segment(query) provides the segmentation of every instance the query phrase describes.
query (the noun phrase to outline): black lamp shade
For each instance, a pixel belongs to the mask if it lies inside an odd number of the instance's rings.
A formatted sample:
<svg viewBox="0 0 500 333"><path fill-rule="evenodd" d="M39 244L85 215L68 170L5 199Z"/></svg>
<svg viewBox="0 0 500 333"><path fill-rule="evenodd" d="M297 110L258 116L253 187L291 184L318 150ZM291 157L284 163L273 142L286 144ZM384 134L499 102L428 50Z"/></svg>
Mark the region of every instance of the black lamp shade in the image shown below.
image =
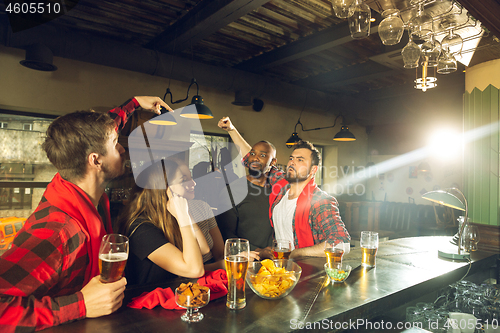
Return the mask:
<svg viewBox="0 0 500 333"><path fill-rule="evenodd" d="M213 115L211 111L208 107L204 105L203 98L199 95L195 95L192 99L191 104L194 104L196 108L191 108L185 107L181 113L180 116L187 118L196 119L212 119Z"/></svg>
<svg viewBox="0 0 500 333"><path fill-rule="evenodd" d="M297 145L301 140L298 136L296 132L294 132L288 140L287 139L286 146L290 148L291 147Z"/></svg>
<svg viewBox="0 0 500 333"><path fill-rule="evenodd" d="M356 139L354 135L350 132L347 126L343 125L341 128L340 132L339 132L334 136L333 140L336 141L355 141Z"/></svg>
<svg viewBox="0 0 500 333"><path fill-rule="evenodd" d="M46 46L42 44L34 44L27 47L26 51L25 60L20 61L20 64L31 69L42 71L53 71L58 70L56 66L52 64L53 60L53 55L51 50Z"/></svg>
<svg viewBox="0 0 500 333"><path fill-rule="evenodd" d="M177 124L177 122L173 115L169 112L168 111L165 107L161 106L161 115L155 117L148 122L155 125L171 126Z"/></svg>

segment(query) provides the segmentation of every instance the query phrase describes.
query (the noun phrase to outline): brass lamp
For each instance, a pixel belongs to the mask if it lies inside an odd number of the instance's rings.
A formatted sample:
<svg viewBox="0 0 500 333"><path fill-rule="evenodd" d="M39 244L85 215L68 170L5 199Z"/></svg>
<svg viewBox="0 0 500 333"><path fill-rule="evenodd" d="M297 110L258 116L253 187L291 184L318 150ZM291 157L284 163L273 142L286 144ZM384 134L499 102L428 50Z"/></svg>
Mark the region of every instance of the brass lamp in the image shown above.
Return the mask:
<svg viewBox="0 0 500 333"><path fill-rule="evenodd" d="M426 193L422 195L422 198L445 206L463 211L465 211L464 221L458 231L458 240L457 245L451 245L445 249L438 250L438 256L442 258L458 260L467 260L471 257L469 253L462 249L462 235L467 223L468 211L468 205L464 194L458 188L450 188L452 189L432 191ZM462 196L463 200L460 199L448 190L453 190L457 192Z"/></svg>

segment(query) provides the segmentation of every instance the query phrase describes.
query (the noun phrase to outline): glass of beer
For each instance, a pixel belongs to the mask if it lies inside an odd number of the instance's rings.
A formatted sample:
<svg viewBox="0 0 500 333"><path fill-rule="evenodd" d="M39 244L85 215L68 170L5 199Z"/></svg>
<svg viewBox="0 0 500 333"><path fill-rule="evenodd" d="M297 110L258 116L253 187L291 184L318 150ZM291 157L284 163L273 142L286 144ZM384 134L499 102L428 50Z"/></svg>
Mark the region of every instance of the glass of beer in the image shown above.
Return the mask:
<svg viewBox="0 0 500 333"><path fill-rule="evenodd" d="M274 259L289 259L291 251L292 251L292 246L290 241L281 239L278 239L273 241L273 253Z"/></svg>
<svg viewBox="0 0 500 333"><path fill-rule="evenodd" d="M226 239L225 246L225 264L228 280L228 290L226 306L231 309L241 309L246 306L245 287L245 281L249 260L249 249L250 251L249 241L245 239L236 238Z"/></svg>
<svg viewBox="0 0 500 333"><path fill-rule="evenodd" d="M369 231L362 231L361 234L360 244L362 253L362 258L361 262L362 266L367 267L375 267L376 258L376 254L378 249L379 238L377 232Z"/></svg>
<svg viewBox="0 0 500 333"><path fill-rule="evenodd" d="M103 237L100 247L99 254L99 260L100 280L105 283L108 283L118 281L123 276L123 272L128 258L129 248L129 241L126 236L119 234L108 234Z"/></svg>
<svg viewBox="0 0 500 333"><path fill-rule="evenodd" d="M342 258L344 254L344 245L343 241L340 241L334 245L334 244L327 241L325 244L324 251L326 256L326 260L328 264L328 267L332 268L336 268L341 266L342 262Z"/></svg>

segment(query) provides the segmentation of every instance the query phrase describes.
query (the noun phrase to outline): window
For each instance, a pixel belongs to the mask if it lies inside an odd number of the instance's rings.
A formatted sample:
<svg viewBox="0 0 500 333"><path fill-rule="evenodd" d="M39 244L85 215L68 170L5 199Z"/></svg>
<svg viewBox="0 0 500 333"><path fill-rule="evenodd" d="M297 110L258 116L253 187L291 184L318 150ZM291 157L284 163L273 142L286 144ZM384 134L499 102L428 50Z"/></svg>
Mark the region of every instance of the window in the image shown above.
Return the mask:
<svg viewBox="0 0 500 333"><path fill-rule="evenodd" d="M22 228L23 224L22 222L18 222L14 224L14 226L16 233Z"/></svg>
<svg viewBox="0 0 500 333"><path fill-rule="evenodd" d="M0 117L0 142L7 142L11 143L0 148L0 217L28 217L40 200L45 188L57 171L48 160L45 153L41 147L45 137L47 128L56 116L28 114L6 110L2 110Z"/></svg>
<svg viewBox="0 0 500 333"><path fill-rule="evenodd" d="M10 224L6 224L8 225L5 225L4 229L5 233L5 236L13 234L13 226Z"/></svg>
<svg viewBox="0 0 500 333"><path fill-rule="evenodd" d="M212 158L213 156L213 166L217 168L220 161L220 153L222 148L226 148L229 149L229 142L230 138L229 135L197 132L190 132L190 142L194 142L189 151L189 167L191 171L195 165L205 162L212 162Z"/></svg>

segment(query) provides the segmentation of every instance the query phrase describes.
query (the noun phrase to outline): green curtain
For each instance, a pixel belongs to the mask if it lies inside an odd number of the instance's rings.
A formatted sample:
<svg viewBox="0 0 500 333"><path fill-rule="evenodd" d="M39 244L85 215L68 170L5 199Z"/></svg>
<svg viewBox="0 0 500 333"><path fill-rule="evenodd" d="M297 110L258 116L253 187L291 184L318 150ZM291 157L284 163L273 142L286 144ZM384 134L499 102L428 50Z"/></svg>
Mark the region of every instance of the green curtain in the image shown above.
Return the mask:
<svg viewBox="0 0 500 333"><path fill-rule="evenodd" d="M469 208L469 215L471 222L495 226L500 226L499 209L500 205L499 188L499 115L500 111L499 104L500 99L499 90L490 84L483 92L476 88L470 93L464 93L464 133L468 134L486 127L478 134L487 133L474 140L466 143L464 150L464 193L468 200Z"/></svg>

